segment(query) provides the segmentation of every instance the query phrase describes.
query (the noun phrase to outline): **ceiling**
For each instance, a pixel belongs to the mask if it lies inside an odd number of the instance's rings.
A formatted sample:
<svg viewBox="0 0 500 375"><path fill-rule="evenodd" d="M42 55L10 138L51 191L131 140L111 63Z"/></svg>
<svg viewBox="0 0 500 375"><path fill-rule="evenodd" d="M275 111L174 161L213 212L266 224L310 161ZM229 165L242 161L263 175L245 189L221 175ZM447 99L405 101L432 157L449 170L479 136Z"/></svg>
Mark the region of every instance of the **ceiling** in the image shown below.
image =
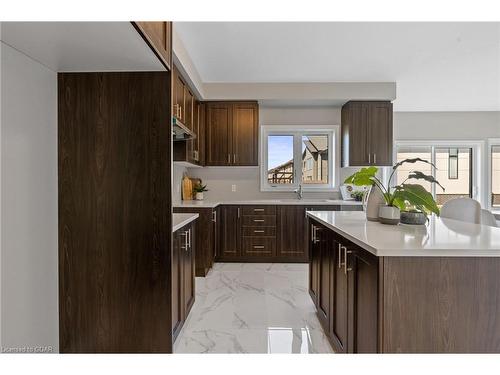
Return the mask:
<svg viewBox="0 0 500 375"><path fill-rule="evenodd" d="M175 28L204 83L249 82L253 83L314 82L397 82L397 98L394 102L395 111L500 111L500 23L381 23L241 22L175 22Z"/></svg>
<svg viewBox="0 0 500 375"><path fill-rule="evenodd" d="M36 60L50 69L57 72L114 71L160 71L165 69L156 56L135 29L130 22L1 22L1 41Z"/></svg>

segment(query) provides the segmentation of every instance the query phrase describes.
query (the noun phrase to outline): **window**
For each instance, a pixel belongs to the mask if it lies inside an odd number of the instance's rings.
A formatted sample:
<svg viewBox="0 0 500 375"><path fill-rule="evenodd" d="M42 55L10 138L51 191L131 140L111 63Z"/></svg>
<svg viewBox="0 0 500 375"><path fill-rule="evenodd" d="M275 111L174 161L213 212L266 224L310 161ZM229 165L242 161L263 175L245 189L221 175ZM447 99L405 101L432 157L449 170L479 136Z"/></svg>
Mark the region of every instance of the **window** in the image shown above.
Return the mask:
<svg viewBox="0 0 500 375"><path fill-rule="evenodd" d="M490 186L489 203L490 207L495 210L500 210L500 139L496 140L491 140L489 146L490 170Z"/></svg>
<svg viewBox="0 0 500 375"><path fill-rule="evenodd" d="M334 154L337 127L332 126L319 129L291 126L284 131L285 126L263 126L261 138L261 190L268 191L287 191L294 190L301 184L304 190L331 190L335 187L334 174L334 165L335 161Z"/></svg>
<svg viewBox="0 0 500 375"><path fill-rule="evenodd" d="M397 157L398 162L408 158L420 158L431 162L436 166L436 170L426 163L420 162L413 164L407 163L398 169L397 182L399 184L403 182L411 171L417 170L435 177L445 189L445 192L438 186L432 185L428 182L421 180L410 180L410 182L422 185L433 194L439 206L443 205L448 200L461 197L470 197L481 201L481 198L474 187L474 182L478 180L480 161L480 151L481 145L474 142L416 142L407 141L396 143Z"/></svg>

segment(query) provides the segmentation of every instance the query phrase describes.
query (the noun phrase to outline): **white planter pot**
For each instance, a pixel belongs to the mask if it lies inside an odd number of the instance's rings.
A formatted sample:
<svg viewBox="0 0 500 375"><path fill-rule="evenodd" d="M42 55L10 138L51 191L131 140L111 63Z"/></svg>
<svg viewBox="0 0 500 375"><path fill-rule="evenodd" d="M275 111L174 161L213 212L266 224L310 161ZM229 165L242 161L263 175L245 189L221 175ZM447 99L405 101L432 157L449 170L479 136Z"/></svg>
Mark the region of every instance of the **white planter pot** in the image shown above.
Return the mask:
<svg viewBox="0 0 500 375"><path fill-rule="evenodd" d="M379 209L379 219L381 223L386 224L395 225L399 223L400 219L400 212L399 208L391 206L380 206Z"/></svg>
<svg viewBox="0 0 500 375"><path fill-rule="evenodd" d="M371 189L364 195L363 206L365 210L367 220L372 221L379 221L379 207L385 205L385 201L381 189L374 185L369 188Z"/></svg>
<svg viewBox="0 0 500 375"><path fill-rule="evenodd" d="M198 200L202 200L204 199L204 195L203 192L197 192L195 196L195 199Z"/></svg>

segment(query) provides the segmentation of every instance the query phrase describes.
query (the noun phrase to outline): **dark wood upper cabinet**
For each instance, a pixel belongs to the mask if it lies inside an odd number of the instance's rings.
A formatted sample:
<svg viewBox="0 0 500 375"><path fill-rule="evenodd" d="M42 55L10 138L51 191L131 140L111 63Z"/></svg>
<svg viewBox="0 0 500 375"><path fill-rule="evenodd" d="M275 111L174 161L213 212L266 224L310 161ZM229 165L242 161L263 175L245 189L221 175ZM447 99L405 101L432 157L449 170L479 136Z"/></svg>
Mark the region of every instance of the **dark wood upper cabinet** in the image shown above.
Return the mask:
<svg viewBox="0 0 500 375"><path fill-rule="evenodd" d="M232 115L231 104L225 103L206 103L206 129L205 152L205 164L208 166L224 166L231 165L231 154L232 148L231 135Z"/></svg>
<svg viewBox="0 0 500 375"><path fill-rule="evenodd" d="M258 104L255 102L207 102L206 117L205 123L206 129L205 152L206 165L215 166L258 166Z"/></svg>
<svg viewBox="0 0 500 375"><path fill-rule="evenodd" d="M194 96L190 90L189 89L187 85L185 85L184 92L185 102L183 110L183 114L184 124L188 129L193 130L194 122L194 108L195 100Z"/></svg>
<svg viewBox="0 0 500 375"><path fill-rule="evenodd" d="M173 69L172 80L173 80L172 87L172 98L173 96L172 104L172 114L185 125L185 120L186 116L185 112L186 108L185 102L186 96L186 85L184 80L177 69L174 65Z"/></svg>
<svg viewBox="0 0 500 375"><path fill-rule="evenodd" d="M351 101L342 106L341 121L342 145L342 166L392 166L393 134L393 119L392 114L393 110L392 103L383 101L381 102L367 102Z"/></svg>
<svg viewBox="0 0 500 375"><path fill-rule="evenodd" d="M234 103L232 109L233 109L232 140L232 152L233 156L232 161L232 165L245 166L249 166L258 165L258 107L257 103Z"/></svg>
<svg viewBox="0 0 500 375"><path fill-rule="evenodd" d="M159 58L166 67L167 69L171 70L172 66L172 22L161 21L155 22L136 21L132 23L136 28L144 39Z"/></svg>

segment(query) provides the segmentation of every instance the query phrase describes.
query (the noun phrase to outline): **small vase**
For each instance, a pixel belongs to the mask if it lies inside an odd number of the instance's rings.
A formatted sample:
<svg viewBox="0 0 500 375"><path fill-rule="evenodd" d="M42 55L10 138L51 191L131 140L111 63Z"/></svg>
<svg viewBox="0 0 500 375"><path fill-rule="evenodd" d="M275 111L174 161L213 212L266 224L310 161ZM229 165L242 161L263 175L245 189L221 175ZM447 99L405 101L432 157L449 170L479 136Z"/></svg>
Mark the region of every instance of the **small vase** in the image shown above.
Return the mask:
<svg viewBox="0 0 500 375"><path fill-rule="evenodd" d="M195 196L195 199L198 200L202 200L204 199L204 195L203 192L197 192Z"/></svg>
<svg viewBox="0 0 500 375"><path fill-rule="evenodd" d="M380 222L384 224L395 225L399 223L400 221L400 212L399 208L392 206L380 206L379 209L379 218Z"/></svg>
<svg viewBox="0 0 500 375"><path fill-rule="evenodd" d="M379 221L379 207L385 204L385 200L381 191L377 186L373 185L370 189L364 196L363 206L366 212L366 216L367 220L372 221Z"/></svg>
<svg viewBox="0 0 500 375"><path fill-rule="evenodd" d="M401 223L411 225L422 225L426 224L427 220L427 215L422 212L408 212L402 211L400 219Z"/></svg>

